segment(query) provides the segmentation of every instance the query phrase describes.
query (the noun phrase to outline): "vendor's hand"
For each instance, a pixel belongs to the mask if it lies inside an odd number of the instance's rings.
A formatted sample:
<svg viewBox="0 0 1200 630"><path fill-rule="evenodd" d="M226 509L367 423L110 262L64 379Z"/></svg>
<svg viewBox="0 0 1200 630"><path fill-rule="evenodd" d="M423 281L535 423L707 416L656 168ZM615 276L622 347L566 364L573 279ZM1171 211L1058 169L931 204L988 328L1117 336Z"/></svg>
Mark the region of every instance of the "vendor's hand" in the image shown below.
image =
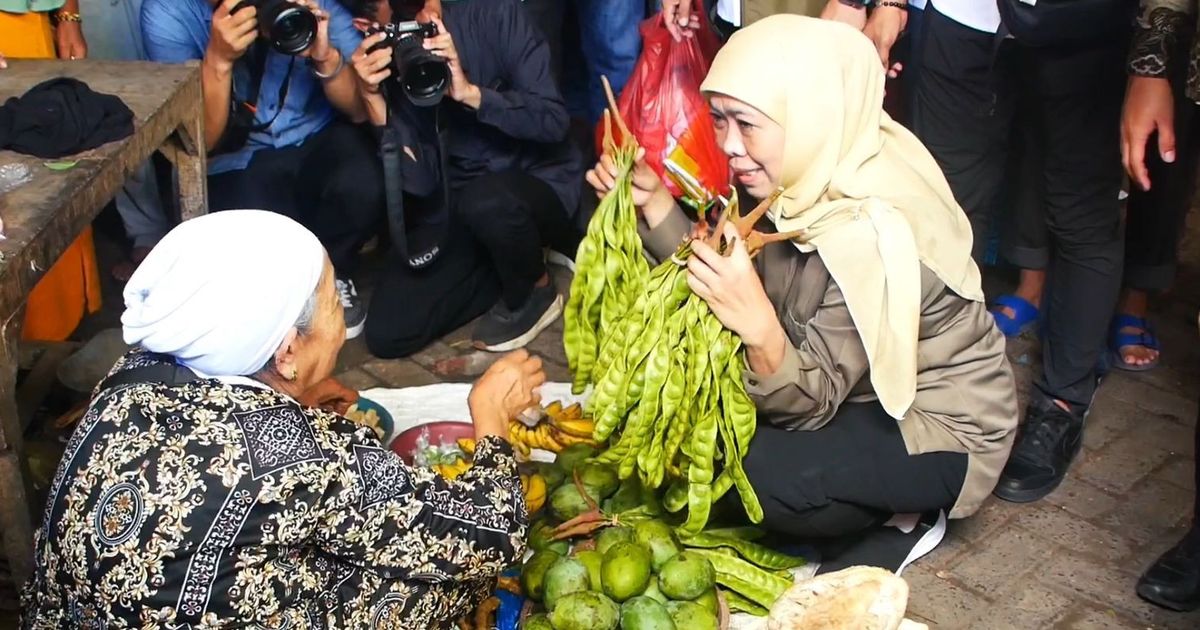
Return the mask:
<svg viewBox="0 0 1200 630"><path fill-rule="evenodd" d="M0 55L0 69L4 69L7 68L7 62L3 54L1 52Z"/></svg>
<svg viewBox="0 0 1200 630"><path fill-rule="evenodd" d="M1150 190L1151 183L1145 161L1146 148L1151 134L1157 132L1157 148L1163 161L1172 164L1176 156L1174 118L1174 103L1171 87L1168 80L1164 78L1134 76L1129 81L1122 118L1122 155L1125 168L1132 181L1145 190Z"/></svg>
<svg viewBox="0 0 1200 630"><path fill-rule="evenodd" d="M738 334L748 347L761 345L771 338L780 326L773 307L749 256L745 243L738 235L737 228L731 223L725 223L724 237L733 243L732 250L728 256L723 256L702 241L693 241L692 254L688 259L688 285L695 294L702 298L725 327Z"/></svg>
<svg viewBox="0 0 1200 630"><path fill-rule="evenodd" d="M676 41L681 41L683 37L692 37L699 28L699 17L692 12L692 0L662 0L662 15L665 26Z"/></svg>
<svg viewBox="0 0 1200 630"><path fill-rule="evenodd" d="M532 356L525 350L518 350L499 359L476 381L469 395L468 402L477 439L489 436L497 436L507 439L509 421L528 409L540 405L540 395L536 390L545 382L546 378L540 358Z"/></svg>
<svg viewBox="0 0 1200 630"><path fill-rule="evenodd" d="M258 36L257 7L247 6L234 13L230 13L242 0L224 0L213 14L210 40L205 57L216 65L219 69L227 71L231 70L233 63L245 53Z"/></svg>
<svg viewBox="0 0 1200 630"><path fill-rule="evenodd" d="M648 224L653 227L663 220L674 206L674 200L663 182L645 161L645 148L639 148L635 157L632 180L632 198L635 205L643 214ZM602 198L610 192L615 186L619 171L609 155L604 153L596 165L585 174L586 181L595 189L598 197Z"/></svg>
<svg viewBox="0 0 1200 630"><path fill-rule="evenodd" d="M452 36L440 18L432 18L433 23L438 27L438 34L432 38L424 39L423 44L425 49L446 60L451 74L451 83L447 93L453 100L473 108L478 108L481 101L481 92L479 88L471 83L463 68Z"/></svg>
<svg viewBox="0 0 1200 630"><path fill-rule="evenodd" d="M352 405L358 401L359 397L357 392L345 386L335 379L331 377L316 384L303 393L298 400L302 405L309 407L316 407L342 415L346 413Z"/></svg>
<svg viewBox="0 0 1200 630"><path fill-rule="evenodd" d="M858 30L862 30L865 26L867 21L867 12L865 8L854 8L841 3L839 0L829 0L820 15L820 19L839 21L849 25Z"/></svg>
<svg viewBox="0 0 1200 630"><path fill-rule="evenodd" d="M59 60L78 60L86 58L88 50L80 22L72 22L62 21L55 28L56 49Z"/></svg>
<svg viewBox="0 0 1200 630"><path fill-rule="evenodd" d="M426 0L422 9L415 15L415 20L420 23L427 23L436 20L441 20L443 14L442 9L442 4L441 0Z"/></svg>
<svg viewBox="0 0 1200 630"><path fill-rule="evenodd" d="M896 78L902 69L901 63L890 63L890 52L906 26L908 15L907 9L890 6L881 6L874 9L870 14L863 31L876 47L885 71L890 78Z"/></svg>

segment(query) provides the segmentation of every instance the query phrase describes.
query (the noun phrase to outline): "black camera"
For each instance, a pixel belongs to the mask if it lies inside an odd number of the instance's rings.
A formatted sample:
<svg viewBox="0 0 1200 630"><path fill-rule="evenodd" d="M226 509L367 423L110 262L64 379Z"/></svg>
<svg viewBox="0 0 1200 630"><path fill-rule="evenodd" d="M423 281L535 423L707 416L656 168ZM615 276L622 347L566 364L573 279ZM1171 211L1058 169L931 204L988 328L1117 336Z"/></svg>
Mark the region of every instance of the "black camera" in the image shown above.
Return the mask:
<svg viewBox="0 0 1200 630"><path fill-rule="evenodd" d="M438 104L449 87L451 78L446 60L424 49L423 40L436 36L438 32L436 24L409 21L375 26L368 31L368 36L383 32L386 36L382 42L372 47L372 51L388 47L393 49L392 69L394 78L399 84L406 97L415 105L424 107Z"/></svg>
<svg viewBox="0 0 1200 630"><path fill-rule="evenodd" d="M297 55L308 49L316 38L318 24L316 16L309 9L286 0L243 0L233 9L234 13L248 7L256 7L258 27L260 35L269 41L276 51L286 55Z"/></svg>

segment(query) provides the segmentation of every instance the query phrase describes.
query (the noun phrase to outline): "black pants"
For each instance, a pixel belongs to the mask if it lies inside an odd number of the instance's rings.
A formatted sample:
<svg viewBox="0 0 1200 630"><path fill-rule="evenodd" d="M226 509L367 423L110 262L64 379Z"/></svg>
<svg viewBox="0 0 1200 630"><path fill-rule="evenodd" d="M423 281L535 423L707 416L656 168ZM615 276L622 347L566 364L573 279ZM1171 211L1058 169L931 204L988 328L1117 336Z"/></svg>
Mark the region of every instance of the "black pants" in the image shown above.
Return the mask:
<svg viewBox="0 0 1200 630"><path fill-rule="evenodd" d="M543 246L573 255L581 237L553 189L539 179L517 171L480 176L455 193L448 232L439 257L427 267L415 270L395 256L382 275L371 301L365 332L367 345L374 355L386 358L408 356L487 311L501 299L512 309L525 303L535 283L546 273Z"/></svg>
<svg viewBox="0 0 1200 630"><path fill-rule="evenodd" d="M929 4L924 13L919 45L920 69L914 97L913 127L943 168L956 197L972 221L977 259L985 252L989 230L996 216L1019 113L1021 124L1030 126L1040 144L1040 174L1033 183L1044 210L1044 224L1053 245L1048 267L1049 279L1043 305L1045 321L1043 372L1037 384L1044 394L1081 407L1089 405L1095 389L1095 373L1120 283L1122 256L1118 194L1122 175L1119 148L1119 123L1122 100L1125 41L1116 41L1096 47L1069 49L1033 49L1008 40L998 44L994 35L970 29L946 17Z"/></svg>
<svg viewBox="0 0 1200 630"><path fill-rule="evenodd" d="M896 420L888 416L878 403L844 403L828 425L816 431L787 431L760 423L743 465L764 510L764 526L774 531L807 538L841 536L880 524L895 513L918 513L938 509L949 509L957 500L966 476L968 456L964 453L940 452L917 455L908 454Z"/></svg>
<svg viewBox="0 0 1200 630"><path fill-rule="evenodd" d="M360 248L371 236L384 215L384 198L381 165L374 140L367 129L342 122L333 122L301 145L287 148L258 150L246 169L209 176L208 181L210 210L245 209L269 210L291 217L312 231L324 245L339 276L346 276L354 271Z"/></svg>

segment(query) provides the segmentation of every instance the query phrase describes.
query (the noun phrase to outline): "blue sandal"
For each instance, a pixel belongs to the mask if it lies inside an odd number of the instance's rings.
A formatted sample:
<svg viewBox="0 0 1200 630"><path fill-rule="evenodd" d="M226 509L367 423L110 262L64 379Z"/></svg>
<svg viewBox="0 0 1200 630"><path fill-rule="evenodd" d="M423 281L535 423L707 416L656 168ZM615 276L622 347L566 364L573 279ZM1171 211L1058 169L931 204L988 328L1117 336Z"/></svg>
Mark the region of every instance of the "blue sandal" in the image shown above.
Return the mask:
<svg viewBox="0 0 1200 630"><path fill-rule="evenodd" d="M996 309L991 311L997 326L1006 337L1015 337L1030 329L1036 325L1039 317L1039 309L1027 300L1014 295L1003 295L995 299L993 309L1008 308L1013 311L1014 316L1010 317Z"/></svg>
<svg viewBox="0 0 1200 630"><path fill-rule="evenodd" d="M1161 358L1160 342L1146 319L1128 314L1118 314L1112 321L1110 348L1111 365L1116 368L1133 372L1141 372L1151 370L1157 366ZM1121 348L1139 346L1151 350L1160 351L1160 356L1148 363L1139 365L1126 362L1121 354ZM1119 331L1124 328L1133 328L1142 329L1142 333L1123 333Z"/></svg>

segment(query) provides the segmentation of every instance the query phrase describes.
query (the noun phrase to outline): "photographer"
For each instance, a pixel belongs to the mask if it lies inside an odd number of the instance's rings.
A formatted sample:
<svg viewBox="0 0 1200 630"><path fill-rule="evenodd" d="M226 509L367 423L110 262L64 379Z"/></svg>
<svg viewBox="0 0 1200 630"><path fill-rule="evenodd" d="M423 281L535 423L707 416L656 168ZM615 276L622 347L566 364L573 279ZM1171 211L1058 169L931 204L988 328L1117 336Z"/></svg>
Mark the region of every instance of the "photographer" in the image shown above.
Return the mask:
<svg viewBox="0 0 1200 630"><path fill-rule="evenodd" d="M409 30L405 40L383 46L384 32L368 36L353 57L370 121L378 128L384 161L394 159L395 167L385 168L390 179L389 220L396 255L389 264L372 299L366 337L369 349L379 357L412 355L433 340L484 314L473 333L475 347L501 352L524 346L561 314L562 300L546 270L543 247L572 256L581 238L570 217L578 207L583 170L582 157L566 139L569 117L552 78L548 46L527 20L518 0L448 3L443 6L443 19L433 19L437 32L413 33L419 26L400 23L413 12L399 0L342 0L364 31L378 23ZM414 98L410 86L417 66L447 73L445 93L441 100ZM436 57L422 61L423 49Z"/></svg>
<svg viewBox="0 0 1200 630"><path fill-rule="evenodd" d="M348 61L362 39L345 10L333 0L144 0L141 18L144 42L151 61L166 62L201 60L205 114L205 143L210 153L208 185L210 211L243 208L267 209L293 218L315 233L326 248L337 273L337 288L344 308L348 338L360 334L367 314L350 279L360 247L372 234L383 208L382 177L369 130L353 124L365 120L362 98Z"/></svg>

